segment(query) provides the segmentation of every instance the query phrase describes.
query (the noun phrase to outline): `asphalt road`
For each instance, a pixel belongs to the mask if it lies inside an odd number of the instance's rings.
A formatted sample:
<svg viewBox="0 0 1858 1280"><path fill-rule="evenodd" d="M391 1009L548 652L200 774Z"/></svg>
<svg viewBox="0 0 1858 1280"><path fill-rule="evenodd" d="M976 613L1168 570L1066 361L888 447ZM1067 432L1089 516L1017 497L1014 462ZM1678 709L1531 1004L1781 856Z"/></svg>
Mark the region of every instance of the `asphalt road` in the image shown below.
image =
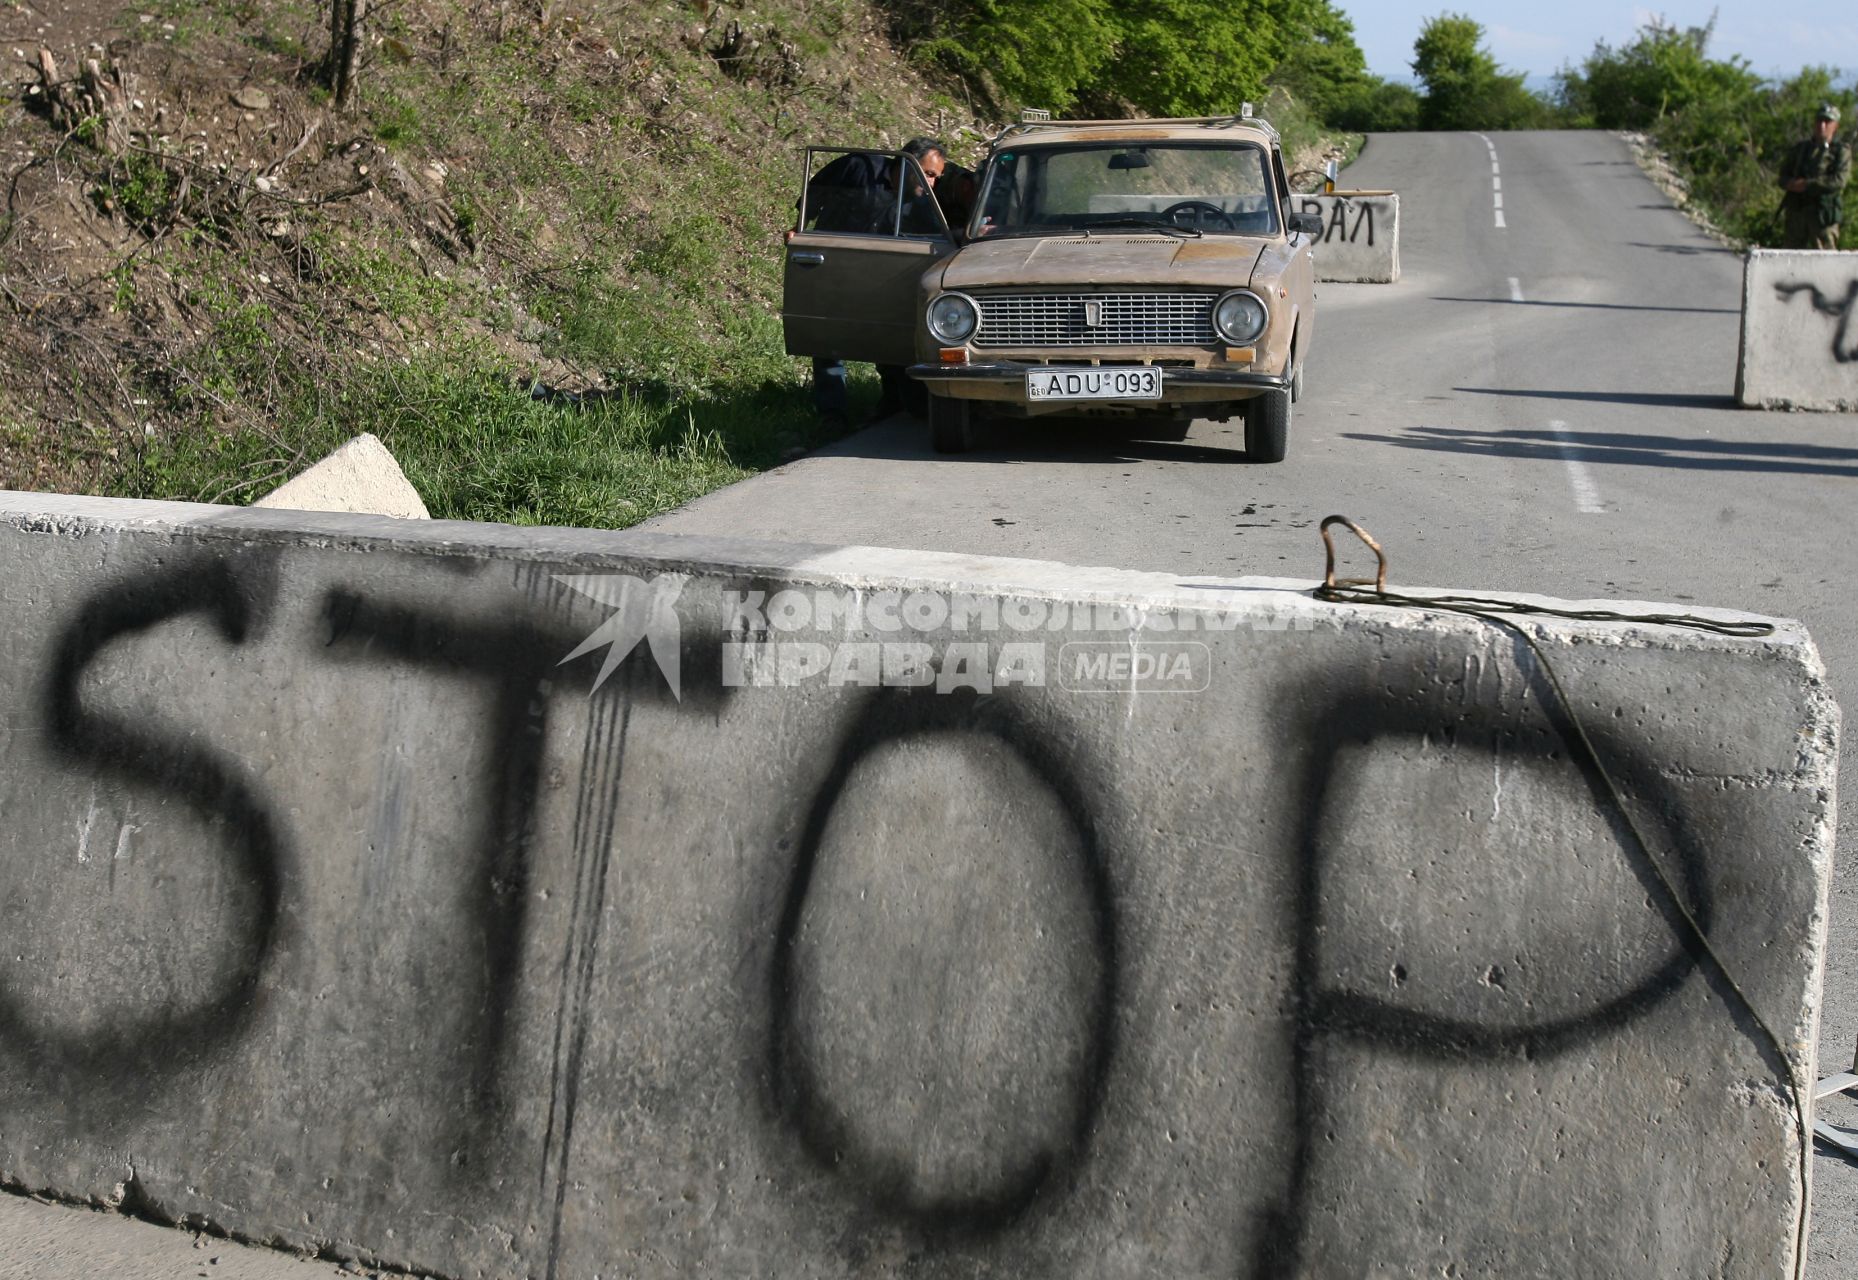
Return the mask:
<svg viewBox="0 0 1858 1280"><path fill-rule="evenodd" d="M1395 584L1722 605L1802 618L1810 625L1838 689L1858 693L1858 640L1849 585L1858 569L1858 417L1746 413L1733 408L1741 261L1700 235L1639 172L1621 143L1601 134L1491 134L1499 174L1480 135L1377 136L1348 179L1402 192L1402 279L1397 285L1322 285L1317 335L1287 463L1259 468L1243 461L1240 426L1199 423L1183 443L1026 427L999 432L982 451L951 460L930 454L923 424L897 419L659 519L657 530L973 552L1196 574L1320 575L1319 519L1334 511L1355 516L1388 545ZM1858 865L1836 870L1820 1074L1847 1068L1858 1036ZM1858 1164L1817 1154L1811 1280L1845 1280L1858 1272ZM228 1274L224 1263L176 1271L111 1261L86 1222L28 1271L11 1270L15 1246L0 1247L0 1279ZM21 1206L0 1196L0 1241L24 1241L85 1211ZM219 1255L258 1265L266 1255L221 1245ZM291 1263L290 1276L331 1273L329 1264ZM182 1234L123 1222L124 1229L187 1242ZM1857 1124L1858 1105L1831 1118Z"/></svg>
<svg viewBox="0 0 1858 1280"><path fill-rule="evenodd" d="M1858 416L1742 412L1732 404L1739 336L1742 260L1701 235L1640 172L1621 141L1596 132L1377 136L1346 177L1361 186L1402 193L1402 279L1395 285L1321 285L1316 338L1285 464L1257 467L1243 461L1240 425L1199 423L1181 444L1025 426L997 432L981 452L950 459L930 454L924 425L898 418L777 471L712 495L654 522L658 530L983 553L1172 572L1321 576L1317 521L1335 511L1356 517L1389 547L1395 583L1728 606L1805 619L1847 704L1858 707L1858 635L1851 589L1858 572ZM1858 1034L1858 858L1835 871L1820 1075L1849 1068ZM1809 1277L1842 1280L1858 1274L1858 1163L1818 1153ZM1840 846L1858 848L1858 805L1846 804ZM1858 730L1845 734L1844 776L1858 780ZM1829 1117L1852 1125L1858 1105Z"/></svg>

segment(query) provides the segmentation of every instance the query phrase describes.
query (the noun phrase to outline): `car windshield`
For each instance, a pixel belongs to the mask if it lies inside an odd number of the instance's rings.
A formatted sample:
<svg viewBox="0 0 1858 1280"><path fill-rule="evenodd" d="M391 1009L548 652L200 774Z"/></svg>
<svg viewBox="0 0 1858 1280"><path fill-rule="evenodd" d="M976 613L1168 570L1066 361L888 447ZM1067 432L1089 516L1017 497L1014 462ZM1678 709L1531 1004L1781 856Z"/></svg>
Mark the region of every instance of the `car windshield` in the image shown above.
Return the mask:
<svg viewBox="0 0 1858 1280"><path fill-rule="evenodd" d="M1279 227L1266 152L1255 143L1152 142L1034 147L996 152L987 164L980 201L971 230L975 236L1085 232L1098 227L1122 230L1146 225L1211 234L1275 235Z"/></svg>

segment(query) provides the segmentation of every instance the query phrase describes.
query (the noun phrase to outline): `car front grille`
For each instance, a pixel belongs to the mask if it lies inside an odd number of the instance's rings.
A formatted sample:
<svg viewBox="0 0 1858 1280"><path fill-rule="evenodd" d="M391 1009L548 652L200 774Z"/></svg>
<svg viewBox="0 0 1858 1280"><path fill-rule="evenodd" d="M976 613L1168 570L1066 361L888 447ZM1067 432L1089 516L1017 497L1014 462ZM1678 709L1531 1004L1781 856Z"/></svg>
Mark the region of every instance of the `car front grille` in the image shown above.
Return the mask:
<svg viewBox="0 0 1858 1280"><path fill-rule="evenodd" d="M976 348L1006 347L1213 346L1218 340L1211 325L1213 294L1168 292L1090 293L1046 293L1012 292L971 294L981 312L980 326L971 341Z"/></svg>

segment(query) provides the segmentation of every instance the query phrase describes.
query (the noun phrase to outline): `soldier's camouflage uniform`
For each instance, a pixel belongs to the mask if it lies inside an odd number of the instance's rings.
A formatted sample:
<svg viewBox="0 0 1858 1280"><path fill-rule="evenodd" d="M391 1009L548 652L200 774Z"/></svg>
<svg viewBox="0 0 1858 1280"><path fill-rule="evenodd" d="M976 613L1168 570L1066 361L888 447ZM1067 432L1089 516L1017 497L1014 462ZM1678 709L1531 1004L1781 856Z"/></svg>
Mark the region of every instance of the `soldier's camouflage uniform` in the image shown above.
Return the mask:
<svg viewBox="0 0 1858 1280"><path fill-rule="evenodd" d="M1813 136L1792 147L1782 164L1779 179L1782 186L1799 177L1807 180L1806 191L1784 193L1781 205L1784 228L1784 247L1800 249L1837 249L1842 195L1851 169L1851 152L1844 142L1836 136L1826 143Z"/></svg>

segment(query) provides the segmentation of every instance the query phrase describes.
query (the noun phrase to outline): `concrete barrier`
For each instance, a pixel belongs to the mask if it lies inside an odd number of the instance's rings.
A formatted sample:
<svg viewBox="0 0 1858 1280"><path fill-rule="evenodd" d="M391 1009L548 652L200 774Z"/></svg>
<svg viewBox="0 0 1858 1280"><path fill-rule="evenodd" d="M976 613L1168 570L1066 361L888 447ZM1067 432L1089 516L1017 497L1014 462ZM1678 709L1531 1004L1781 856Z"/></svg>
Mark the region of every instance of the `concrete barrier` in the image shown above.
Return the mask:
<svg viewBox="0 0 1858 1280"><path fill-rule="evenodd" d="M1804 1212L1797 1083L1809 1077L1827 893L1836 714L1809 639L1792 623L1757 641L1632 624L1530 620L1652 848L1632 843L1527 650L1507 631L1464 617L1320 603L1271 580L1229 583L954 556L0 494L0 1179L264 1239L448 1277L1219 1277L1784 1275ZM1678 898L1708 932L1721 972L1683 929Z"/></svg>
<svg viewBox="0 0 1858 1280"><path fill-rule="evenodd" d="M256 507L370 514L417 519L429 519L429 511L391 453L372 433L361 433L294 478L252 504Z"/></svg>
<svg viewBox="0 0 1858 1280"><path fill-rule="evenodd" d="M1324 219L1324 234L1315 247L1316 278L1320 282L1354 282L1391 283L1399 280L1399 195L1390 192L1341 192L1292 196L1292 206L1296 211L1319 213Z"/></svg>
<svg viewBox="0 0 1858 1280"><path fill-rule="evenodd" d="M1858 254L1835 251L1774 250L1755 248L1746 257L1736 399L1744 408L1858 411L1858 290Z"/></svg>

